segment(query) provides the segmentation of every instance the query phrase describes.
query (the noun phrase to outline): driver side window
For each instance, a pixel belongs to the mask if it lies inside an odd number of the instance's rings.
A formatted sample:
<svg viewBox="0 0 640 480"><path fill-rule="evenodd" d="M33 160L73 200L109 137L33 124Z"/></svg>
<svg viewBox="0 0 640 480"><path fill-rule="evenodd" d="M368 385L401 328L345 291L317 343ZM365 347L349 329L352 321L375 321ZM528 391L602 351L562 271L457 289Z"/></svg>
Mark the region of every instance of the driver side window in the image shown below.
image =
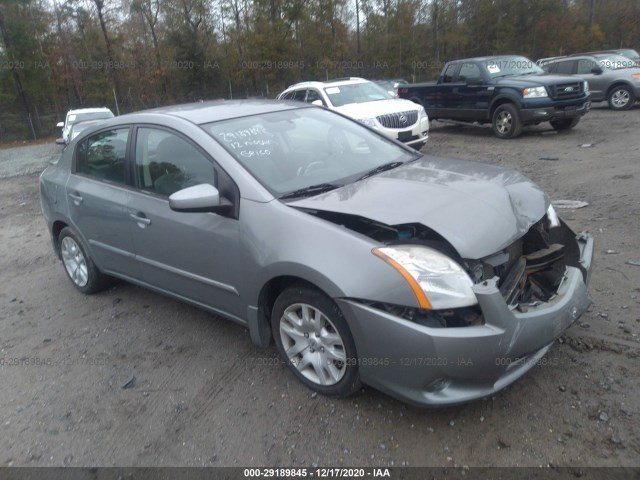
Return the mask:
<svg viewBox="0 0 640 480"><path fill-rule="evenodd" d="M213 163L190 143L181 137L167 130L152 128L142 127L137 130L135 167L136 165L137 188L162 195L168 196L181 189L199 184L206 183L216 186L216 178Z"/></svg>
<svg viewBox="0 0 640 480"><path fill-rule="evenodd" d="M592 73L592 69L593 69L599 66L598 65L595 61L587 59L583 60L579 60L576 74L588 74Z"/></svg>
<svg viewBox="0 0 640 480"><path fill-rule="evenodd" d="M464 63L461 67L460 71L458 75L458 81L466 81L469 83L481 83L482 77L479 67L477 65L470 63Z"/></svg>
<svg viewBox="0 0 640 480"><path fill-rule="evenodd" d="M318 100L323 103L321 104L325 106L326 106L325 102L324 101L320 95L319 92L314 89L309 89L307 93L307 97L306 101L307 103L311 103Z"/></svg>

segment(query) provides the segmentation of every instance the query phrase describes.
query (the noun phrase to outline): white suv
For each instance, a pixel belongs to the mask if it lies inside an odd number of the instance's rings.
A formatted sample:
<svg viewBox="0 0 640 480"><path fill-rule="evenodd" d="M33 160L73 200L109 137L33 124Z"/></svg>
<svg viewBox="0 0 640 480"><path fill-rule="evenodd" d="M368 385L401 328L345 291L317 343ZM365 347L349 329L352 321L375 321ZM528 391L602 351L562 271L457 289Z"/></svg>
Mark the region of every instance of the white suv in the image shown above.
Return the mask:
<svg viewBox="0 0 640 480"><path fill-rule="evenodd" d="M376 84L365 79L353 78L341 79L325 82L305 82L292 85L276 97L281 100L296 100L323 106L341 113L361 122L366 125L379 131L389 137L400 141L417 149L421 148L428 139L429 127L429 119L423 107L408 100L395 98L383 88Z"/></svg>
<svg viewBox="0 0 640 480"><path fill-rule="evenodd" d="M59 122L56 126L63 129L62 132L62 137L66 145L72 140L69 137L69 132L73 124L88 120L93 120L113 118L114 116L111 110L105 107L98 108L88 108L72 110L67 111L65 122Z"/></svg>

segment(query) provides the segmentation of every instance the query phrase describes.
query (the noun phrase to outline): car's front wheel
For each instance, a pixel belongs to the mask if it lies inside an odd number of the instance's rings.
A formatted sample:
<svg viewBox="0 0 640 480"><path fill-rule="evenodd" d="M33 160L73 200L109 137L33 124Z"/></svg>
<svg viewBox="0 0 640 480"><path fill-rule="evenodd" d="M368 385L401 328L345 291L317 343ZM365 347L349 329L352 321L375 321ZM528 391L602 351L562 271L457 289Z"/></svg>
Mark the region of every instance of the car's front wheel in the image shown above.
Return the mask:
<svg viewBox="0 0 640 480"><path fill-rule="evenodd" d="M357 391L361 385L359 378L358 365L355 344L347 324L340 310L332 300L317 290L301 284L287 288L277 297L272 310L272 329L277 349L295 376L311 389L319 393L330 396L347 396Z"/></svg>
<svg viewBox="0 0 640 480"><path fill-rule="evenodd" d="M497 107L492 116L492 125L494 133L497 137L504 139L516 138L522 134L523 126L517 107L512 104L507 103Z"/></svg>
<svg viewBox="0 0 640 480"><path fill-rule="evenodd" d="M607 96L609 107L614 110L626 110L631 108L635 102L634 94L629 87L625 86L617 86L612 89Z"/></svg>
<svg viewBox="0 0 640 480"><path fill-rule="evenodd" d="M568 119L563 119L550 121L551 127L558 131L567 130L574 128L579 122L580 118L579 117Z"/></svg>
<svg viewBox="0 0 640 480"><path fill-rule="evenodd" d="M79 236L69 227L65 227L61 231L58 237L58 244L64 267L68 276L76 288L83 293L88 294L96 293L104 289L109 286L111 278L101 273L87 253L87 249L84 246Z"/></svg>

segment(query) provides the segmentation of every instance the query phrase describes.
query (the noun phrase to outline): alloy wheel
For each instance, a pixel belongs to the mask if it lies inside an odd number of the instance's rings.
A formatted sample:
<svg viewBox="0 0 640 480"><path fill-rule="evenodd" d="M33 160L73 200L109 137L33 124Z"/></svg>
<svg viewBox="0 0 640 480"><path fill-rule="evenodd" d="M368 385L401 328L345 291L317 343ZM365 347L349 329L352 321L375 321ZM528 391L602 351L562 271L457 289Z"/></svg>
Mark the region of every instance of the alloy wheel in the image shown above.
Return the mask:
<svg viewBox="0 0 640 480"><path fill-rule="evenodd" d="M83 287L87 285L88 281L88 269L85 257L79 245L73 238L67 236L62 239L60 247L64 266L72 281L79 287Z"/></svg>
<svg viewBox="0 0 640 480"><path fill-rule="evenodd" d="M346 354L344 342L335 326L323 312L309 304L301 303L295 303L286 308L280 320L280 335L284 350L291 365L298 370L300 374L313 383L324 386L336 385L343 377L346 371Z"/></svg>

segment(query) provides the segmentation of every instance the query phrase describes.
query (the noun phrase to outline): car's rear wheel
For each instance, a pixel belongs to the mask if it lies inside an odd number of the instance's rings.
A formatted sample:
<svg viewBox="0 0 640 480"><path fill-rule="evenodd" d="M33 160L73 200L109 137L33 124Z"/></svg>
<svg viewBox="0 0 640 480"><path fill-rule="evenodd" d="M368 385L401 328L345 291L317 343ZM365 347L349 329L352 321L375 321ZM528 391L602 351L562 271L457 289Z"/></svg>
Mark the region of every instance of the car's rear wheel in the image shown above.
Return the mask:
<svg viewBox="0 0 640 480"><path fill-rule="evenodd" d="M557 131L568 130L573 128L579 123L580 119L579 117L568 119L563 119L550 121L551 126Z"/></svg>
<svg viewBox="0 0 640 480"><path fill-rule="evenodd" d="M492 116L492 125L494 133L497 137L504 139L516 138L522 134L523 125L518 110L514 105L506 103L497 107Z"/></svg>
<svg viewBox="0 0 640 480"><path fill-rule="evenodd" d="M109 286L111 278L101 273L87 253L87 251L79 237L71 228L65 227L61 231L58 237L58 244L66 273L76 288L83 293L88 294L96 293L104 289Z"/></svg>
<svg viewBox="0 0 640 480"><path fill-rule="evenodd" d="M635 102L635 98L633 93L629 87L625 86L615 86L609 93L607 98L608 100L609 107L614 110L626 110L631 108Z"/></svg>
<svg viewBox="0 0 640 480"><path fill-rule="evenodd" d="M279 352L296 377L312 390L328 396L347 396L357 391L361 385L359 378L357 356L354 342L347 324L341 312L335 303L325 295L317 290L301 284L286 289L279 295L274 304L271 321L276 345Z"/></svg>

